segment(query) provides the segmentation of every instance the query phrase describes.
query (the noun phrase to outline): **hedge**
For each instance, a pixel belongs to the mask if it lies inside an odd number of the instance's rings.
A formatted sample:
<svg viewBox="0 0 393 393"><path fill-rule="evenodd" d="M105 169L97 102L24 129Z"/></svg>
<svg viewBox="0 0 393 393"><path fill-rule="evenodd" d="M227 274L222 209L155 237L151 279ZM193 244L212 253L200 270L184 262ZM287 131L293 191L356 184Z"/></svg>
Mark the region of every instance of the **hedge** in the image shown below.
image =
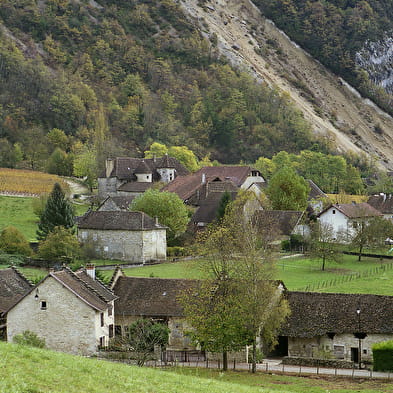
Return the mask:
<svg viewBox="0 0 393 393"><path fill-rule="evenodd" d="M373 369L376 371L393 371L393 340L377 343L372 346L373 356Z"/></svg>

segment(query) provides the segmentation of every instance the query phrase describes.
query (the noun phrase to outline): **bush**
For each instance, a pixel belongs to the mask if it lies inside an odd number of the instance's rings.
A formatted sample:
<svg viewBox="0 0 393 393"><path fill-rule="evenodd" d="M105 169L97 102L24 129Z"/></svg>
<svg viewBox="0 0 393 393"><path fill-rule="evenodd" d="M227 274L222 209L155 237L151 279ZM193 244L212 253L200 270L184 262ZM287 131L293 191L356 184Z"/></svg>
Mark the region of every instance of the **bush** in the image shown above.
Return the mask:
<svg viewBox="0 0 393 393"><path fill-rule="evenodd" d="M17 254L21 255L30 256L32 252L28 242L23 234L16 228L12 226L8 226L1 231L0 236L0 249L9 254Z"/></svg>
<svg viewBox="0 0 393 393"><path fill-rule="evenodd" d="M376 371L393 371L393 340L377 343L372 346L373 356L373 369Z"/></svg>
<svg viewBox="0 0 393 393"><path fill-rule="evenodd" d="M286 240L282 241L281 245L283 250L286 251L304 251L307 245L307 243L302 235L294 234L292 234L289 240Z"/></svg>
<svg viewBox="0 0 393 393"><path fill-rule="evenodd" d="M24 257L20 255L16 255L4 253L1 253L1 250L0 253L0 265L15 266L20 266L24 265L25 261L25 259Z"/></svg>
<svg viewBox="0 0 393 393"><path fill-rule="evenodd" d="M41 338L40 338L34 333L28 330L20 334L16 335L13 339L14 343L21 345L34 347L41 348L45 348L45 340Z"/></svg>
<svg viewBox="0 0 393 393"><path fill-rule="evenodd" d="M172 247L167 247L167 256L170 257L184 256L186 255L185 248L183 247L176 246Z"/></svg>

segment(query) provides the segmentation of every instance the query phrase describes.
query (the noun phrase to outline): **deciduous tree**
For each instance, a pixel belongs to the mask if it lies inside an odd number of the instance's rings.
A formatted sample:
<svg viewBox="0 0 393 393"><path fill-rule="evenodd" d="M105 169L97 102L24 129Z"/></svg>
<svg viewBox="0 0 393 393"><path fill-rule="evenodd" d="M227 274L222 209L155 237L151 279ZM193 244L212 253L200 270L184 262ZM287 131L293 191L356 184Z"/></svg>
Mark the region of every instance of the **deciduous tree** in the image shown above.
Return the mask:
<svg viewBox="0 0 393 393"><path fill-rule="evenodd" d="M32 254L32 251L27 240L23 234L16 228L12 226L8 226L2 230L0 234L0 250L6 253L13 254L19 254L29 256Z"/></svg>
<svg viewBox="0 0 393 393"><path fill-rule="evenodd" d="M132 203L130 209L136 211L142 211L152 217L158 217L160 224L168 227L168 231L167 235L169 243L186 230L189 219L189 210L180 198L176 194L168 192L161 192L158 190L150 189L135 199Z"/></svg>

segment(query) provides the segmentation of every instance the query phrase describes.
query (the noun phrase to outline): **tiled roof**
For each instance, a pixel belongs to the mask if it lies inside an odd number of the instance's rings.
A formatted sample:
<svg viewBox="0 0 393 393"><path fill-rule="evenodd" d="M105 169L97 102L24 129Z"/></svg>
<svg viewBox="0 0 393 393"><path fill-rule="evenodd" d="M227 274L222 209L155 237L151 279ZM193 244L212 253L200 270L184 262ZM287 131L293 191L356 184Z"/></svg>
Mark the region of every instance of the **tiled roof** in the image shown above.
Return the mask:
<svg viewBox="0 0 393 393"><path fill-rule="evenodd" d="M257 210L254 215L253 220L256 225L261 228L269 227L271 230L271 232L277 232L282 235L290 236L296 226L300 221L304 213L300 211L291 211L269 210Z"/></svg>
<svg viewBox="0 0 393 393"><path fill-rule="evenodd" d="M142 193L151 188L155 184L152 182L143 182L131 181L133 182L128 182L122 185L117 189L119 190L117 191Z"/></svg>
<svg viewBox="0 0 393 393"><path fill-rule="evenodd" d="M393 296L385 296L357 294L323 293L297 292L287 292L286 295L288 299L291 313L282 329L280 334L292 337L309 337L322 336L328 333L359 333L359 321L356 309L360 308L360 332L371 334L393 334Z"/></svg>
<svg viewBox="0 0 393 393"><path fill-rule="evenodd" d="M199 207L192 217L191 221L195 223L201 222L206 223L210 223L214 221L217 217L217 211L221 200L225 192L210 192L207 197L203 200L201 200ZM230 198L232 200L236 199L237 192L229 192Z"/></svg>
<svg viewBox="0 0 393 393"><path fill-rule="evenodd" d="M173 181L164 187L163 191L175 192L181 199L186 200L190 198L204 183L210 183L217 179L221 181L230 181L236 185L236 187L240 187L251 173L252 168L248 166L214 166L210 167L205 167L192 174L185 176L179 176Z"/></svg>
<svg viewBox="0 0 393 393"><path fill-rule="evenodd" d="M148 166L144 159L142 159L139 164L138 166L134 171L135 174L150 174L152 173L152 169Z"/></svg>
<svg viewBox="0 0 393 393"><path fill-rule="evenodd" d="M160 224L156 225L155 220L143 212L131 211L133 212L125 211L90 211L79 220L78 224L78 228L83 229L115 230L140 230L163 229L166 228Z"/></svg>
<svg viewBox="0 0 393 393"><path fill-rule="evenodd" d="M383 215L377 210L371 206L367 203L364 202L362 203L335 204L329 206L321 212L318 216L320 216L324 213L331 208L335 208L349 218L358 218L375 217Z"/></svg>
<svg viewBox="0 0 393 393"><path fill-rule="evenodd" d="M0 270L0 314L4 312L10 308L22 298L33 286L16 268L13 267L9 268Z"/></svg>
<svg viewBox="0 0 393 393"><path fill-rule="evenodd" d="M98 208L98 211L102 205L103 206L106 202L111 201L120 209L123 210L128 210L132 202L135 198L135 196L108 196L101 204Z"/></svg>
<svg viewBox="0 0 393 393"><path fill-rule="evenodd" d="M328 197L312 180L308 179L307 182L309 183L310 189L308 197L308 200L313 200L321 198L326 198Z"/></svg>
<svg viewBox="0 0 393 393"><path fill-rule="evenodd" d="M158 180L160 176L157 171L157 168L174 168L177 176L183 176L188 174L189 172L178 160L172 157L164 156L165 157L147 159L126 157L116 157L114 160L114 168L109 177L116 177L121 180L131 180L135 179L135 172L138 167L144 162L144 166L151 171L148 173L153 173L153 179ZM105 170L100 177L106 177Z"/></svg>
<svg viewBox="0 0 393 393"><path fill-rule="evenodd" d="M392 194L378 194L380 195L376 195L370 196L370 197L367 202L370 205L380 212L384 214L393 214L393 198Z"/></svg>
<svg viewBox="0 0 393 393"><path fill-rule="evenodd" d="M178 300L182 292L192 287L196 286L197 280L175 279L149 278L130 277L121 276L117 280L112 290L118 298L115 302L115 315L140 316L160 317L168 316L183 316L183 310Z"/></svg>
<svg viewBox="0 0 393 393"><path fill-rule="evenodd" d="M77 296L83 301L92 307L100 311L105 311L108 307L108 303L116 299L117 298L111 291L98 281L94 280L83 271L78 271L76 274L66 267L61 270L56 272L52 272L48 275L52 277L63 285Z"/></svg>

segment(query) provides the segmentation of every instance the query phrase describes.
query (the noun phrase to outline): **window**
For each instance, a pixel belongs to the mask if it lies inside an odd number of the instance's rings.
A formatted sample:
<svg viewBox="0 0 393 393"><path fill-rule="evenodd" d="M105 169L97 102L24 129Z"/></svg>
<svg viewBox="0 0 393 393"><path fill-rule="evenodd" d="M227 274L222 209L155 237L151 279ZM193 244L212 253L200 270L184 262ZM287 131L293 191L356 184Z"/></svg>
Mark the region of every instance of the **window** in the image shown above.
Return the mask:
<svg viewBox="0 0 393 393"><path fill-rule="evenodd" d="M104 313L100 313L100 319L101 327L105 326L104 325Z"/></svg>
<svg viewBox="0 0 393 393"><path fill-rule="evenodd" d="M81 233L82 240L83 238L84 240L87 239L88 234L86 233L88 232L84 231Z"/></svg>
<svg viewBox="0 0 393 393"><path fill-rule="evenodd" d="M109 338L113 338L114 334L114 326L115 325L111 324L109 326Z"/></svg>
<svg viewBox="0 0 393 393"><path fill-rule="evenodd" d="M112 306L109 306L108 311L108 316L112 316Z"/></svg>
<svg viewBox="0 0 393 393"><path fill-rule="evenodd" d="M47 308L47 302L45 301L41 301L41 310L46 310Z"/></svg>
<svg viewBox="0 0 393 393"><path fill-rule="evenodd" d="M121 336L122 334L122 329L121 325L115 325L115 335L117 336Z"/></svg>
<svg viewBox="0 0 393 393"><path fill-rule="evenodd" d="M342 345L334 345L333 348L333 350L335 358L340 359L344 359L345 355L344 357L345 351L345 347Z"/></svg>
<svg viewBox="0 0 393 393"><path fill-rule="evenodd" d="M336 214L336 210L333 209L332 212L332 214Z"/></svg>
<svg viewBox="0 0 393 393"><path fill-rule="evenodd" d="M95 242L98 238L97 234L93 234L93 239Z"/></svg>
<svg viewBox="0 0 393 393"><path fill-rule="evenodd" d="M100 340L100 347L104 347L105 345L105 336L101 336L103 337L100 337L99 342Z"/></svg>

